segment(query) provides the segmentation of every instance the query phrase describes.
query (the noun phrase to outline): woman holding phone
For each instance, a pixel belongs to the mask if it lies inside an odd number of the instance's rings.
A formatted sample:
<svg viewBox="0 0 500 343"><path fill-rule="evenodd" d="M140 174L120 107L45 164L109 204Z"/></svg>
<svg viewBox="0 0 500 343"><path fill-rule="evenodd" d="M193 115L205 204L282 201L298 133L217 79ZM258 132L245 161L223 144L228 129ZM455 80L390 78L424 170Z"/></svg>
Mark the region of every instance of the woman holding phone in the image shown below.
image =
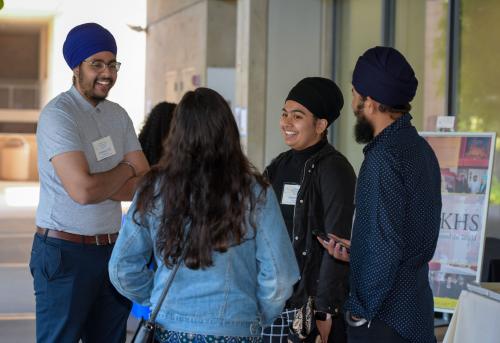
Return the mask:
<svg viewBox="0 0 500 343"><path fill-rule="evenodd" d="M307 77L298 82L290 91L284 103L280 118L280 130L285 143L290 149L277 156L266 169L265 174L276 192L301 273L301 279L295 286L292 296L288 300L282 315L275 320L272 327L264 332L264 340L269 343L306 342L315 342L319 334L323 343L346 343L347 339L344 320L342 315L344 302L349 292L349 264L333 258L324 250L316 238L317 235L335 234L340 237L350 238L354 205L355 173L349 161L327 141L327 128L339 117L343 104L343 96L337 85L331 80L319 77ZM305 333L295 328L314 328ZM320 241L328 240L328 236L324 236ZM300 315L312 312L312 316Z"/></svg>
<svg viewBox="0 0 500 343"><path fill-rule="evenodd" d="M350 240L340 238L332 234L328 234L328 237L317 237L319 241L332 257L345 262L350 262Z"/></svg>
<svg viewBox="0 0 500 343"><path fill-rule="evenodd" d="M273 318L280 313L299 275L293 252L274 192L242 153L237 125L226 101L215 90L199 88L185 94L175 110L171 130L165 144L165 154L146 176L136 195L122 227L109 264L110 277L118 291L134 301L150 306L156 304L174 265L181 264L157 318L156 339L161 342L230 342L261 342L261 327L271 324ZM155 272L145 267L153 251L158 268ZM184 260L180 260L181 252L186 245L188 250Z"/></svg>

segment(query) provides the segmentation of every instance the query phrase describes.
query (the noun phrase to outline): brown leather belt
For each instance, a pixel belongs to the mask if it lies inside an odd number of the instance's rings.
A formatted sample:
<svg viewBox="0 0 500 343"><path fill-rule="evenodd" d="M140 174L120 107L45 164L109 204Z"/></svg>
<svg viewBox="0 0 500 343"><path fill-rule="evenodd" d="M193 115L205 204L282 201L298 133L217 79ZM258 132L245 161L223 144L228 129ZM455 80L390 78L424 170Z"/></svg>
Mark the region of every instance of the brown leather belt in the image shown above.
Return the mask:
<svg viewBox="0 0 500 343"><path fill-rule="evenodd" d="M115 243L118 237L118 233L107 234L103 234L91 236L82 235L61 231L56 230L37 227L37 233L43 236L47 233L47 237L50 237L64 240L76 243L96 245L109 245Z"/></svg>

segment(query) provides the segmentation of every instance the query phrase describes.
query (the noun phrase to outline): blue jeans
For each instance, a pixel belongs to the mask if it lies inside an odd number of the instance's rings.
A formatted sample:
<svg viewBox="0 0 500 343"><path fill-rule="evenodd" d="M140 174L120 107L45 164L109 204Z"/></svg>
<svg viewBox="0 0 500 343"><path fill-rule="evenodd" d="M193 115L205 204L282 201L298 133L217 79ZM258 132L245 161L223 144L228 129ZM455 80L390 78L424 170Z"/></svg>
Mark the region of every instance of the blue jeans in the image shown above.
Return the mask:
<svg viewBox="0 0 500 343"><path fill-rule="evenodd" d="M108 273L108 262L114 245L99 246L75 243L53 238L46 237L35 234L31 253L30 268L34 281L34 287L36 303L36 335L38 343L53 342L78 342L79 338L84 342L125 342L126 334L126 323L131 307L131 302L119 294L110 283Z"/></svg>

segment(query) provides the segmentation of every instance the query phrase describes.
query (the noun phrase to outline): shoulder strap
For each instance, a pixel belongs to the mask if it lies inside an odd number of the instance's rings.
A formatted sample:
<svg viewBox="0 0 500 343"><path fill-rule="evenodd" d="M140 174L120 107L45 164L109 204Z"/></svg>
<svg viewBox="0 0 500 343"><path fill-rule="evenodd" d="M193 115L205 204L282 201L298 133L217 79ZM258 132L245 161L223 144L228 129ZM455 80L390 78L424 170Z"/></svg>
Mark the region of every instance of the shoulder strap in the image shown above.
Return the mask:
<svg viewBox="0 0 500 343"><path fill-rule="evenodd" d="M183 261L187 252L187 244L186 242L181 255L181 256L177 263L172 270L166 283L164 290L163 290L158 302L155 307L150 317L149 322L150 322L154 323L156 319L158 313L165 298L167 294L180 265Z"/></svg>

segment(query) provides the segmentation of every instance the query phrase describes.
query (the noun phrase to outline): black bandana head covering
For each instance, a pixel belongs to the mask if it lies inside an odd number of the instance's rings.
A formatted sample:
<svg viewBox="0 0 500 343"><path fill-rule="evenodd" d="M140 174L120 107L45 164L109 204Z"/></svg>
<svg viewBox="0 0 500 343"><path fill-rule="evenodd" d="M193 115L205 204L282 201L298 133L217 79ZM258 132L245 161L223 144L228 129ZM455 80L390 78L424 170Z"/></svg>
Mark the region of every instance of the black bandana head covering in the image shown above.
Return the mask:
<svg viewBox="0 0 500 343"><path fill-rule="evenodd" d="M330 79L319 77L307 77L298 82L297 85L292 88L286 99L296 101L309 110L316 117L327 120L329 125L337 119L343 106L344 102L342 94L338 86Z"/></svg>

